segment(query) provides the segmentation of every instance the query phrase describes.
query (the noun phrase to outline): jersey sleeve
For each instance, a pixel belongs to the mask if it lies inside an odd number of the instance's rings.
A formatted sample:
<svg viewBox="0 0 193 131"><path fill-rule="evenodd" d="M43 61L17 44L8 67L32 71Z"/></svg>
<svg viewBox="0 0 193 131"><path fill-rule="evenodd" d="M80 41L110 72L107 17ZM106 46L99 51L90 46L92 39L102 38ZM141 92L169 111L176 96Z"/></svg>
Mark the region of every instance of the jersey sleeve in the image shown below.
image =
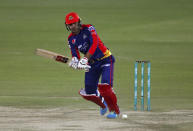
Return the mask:
<svg viewBox="0 0 193 131"><path fill-rule="evenodd" d="M73 57L78 57L76 58L80 59L80 55L78 49L75 45L76 44L71 44L73 43L69 40L68 39L68 44L71 51L72 58Z"/></svg>
<svg viewBox="0 0 193 131"><path fill-rule="evenodd" d="M99 42L98 37L95 29L92 25L88 27L88 32L89 30L90 35L89 39L91 43L91 45L88 51L92 56L96 50L98 45L98 40Z"/></svg>

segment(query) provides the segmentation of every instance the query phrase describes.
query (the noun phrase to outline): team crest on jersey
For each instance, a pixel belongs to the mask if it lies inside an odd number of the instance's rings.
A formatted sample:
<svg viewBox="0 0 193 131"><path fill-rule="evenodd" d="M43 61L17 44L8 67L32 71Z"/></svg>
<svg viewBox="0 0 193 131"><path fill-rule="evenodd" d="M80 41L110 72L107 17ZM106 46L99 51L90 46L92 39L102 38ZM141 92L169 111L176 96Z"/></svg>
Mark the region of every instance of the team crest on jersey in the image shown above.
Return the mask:
<svg viewBox="0 0 193 131"><path fill-rule="evenodd" d="M76 39L73 39L72 42L73 45L76 41Z"/></svg>

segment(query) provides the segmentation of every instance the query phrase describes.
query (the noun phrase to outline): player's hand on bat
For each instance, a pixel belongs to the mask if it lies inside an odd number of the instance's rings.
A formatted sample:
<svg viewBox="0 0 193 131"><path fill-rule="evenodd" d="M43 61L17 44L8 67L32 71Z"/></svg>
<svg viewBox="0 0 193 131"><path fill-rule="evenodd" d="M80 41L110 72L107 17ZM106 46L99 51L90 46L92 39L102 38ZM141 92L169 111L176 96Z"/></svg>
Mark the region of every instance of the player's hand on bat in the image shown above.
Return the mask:
<svg viewBox="0 0 193 131"><path fill-rule="evenodd" d="M71 61L69 62L69 66L73 68L73 69L77 69L79 61L77 57L72 57Z"/></svg>
<svg viewBox="0 0 193 131"><path fill-rule="evenodd" d="M88 65L88 59L85 57L83 57L78 63L78 64L77 68L80 69L84 69L87 73L91 67L91 66Z"/></svg>

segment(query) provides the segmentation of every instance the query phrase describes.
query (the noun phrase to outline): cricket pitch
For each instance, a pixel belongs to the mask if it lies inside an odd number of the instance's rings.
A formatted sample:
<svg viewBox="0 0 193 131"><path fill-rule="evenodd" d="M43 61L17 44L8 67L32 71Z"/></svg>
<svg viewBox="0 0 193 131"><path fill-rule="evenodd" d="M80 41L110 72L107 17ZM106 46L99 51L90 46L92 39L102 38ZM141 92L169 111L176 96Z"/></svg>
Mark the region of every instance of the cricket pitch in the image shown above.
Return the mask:
<svg viewBox="0 0 193 131"><path fill-rule="evenodd" d="M102 131L106 130L119 131L119 130L124 131L142 131L146 130L151 131L156 131L165 130L163 131L172 130L176 131L180 130L189 130L193 129L193 110L178 110L167 112L142 112L128 111L123 113L128 115L128 118L124 120L120 118L113 120L108 119L104 116L100 116L98 110L94 109L77 109L66 107L55 108L49 109L26 109L7 107L0 107L0 130L5 131L21 130L28 131L41 131L70 130L79 130L90 131L91 129L94 131L102 130Z"/></svg>

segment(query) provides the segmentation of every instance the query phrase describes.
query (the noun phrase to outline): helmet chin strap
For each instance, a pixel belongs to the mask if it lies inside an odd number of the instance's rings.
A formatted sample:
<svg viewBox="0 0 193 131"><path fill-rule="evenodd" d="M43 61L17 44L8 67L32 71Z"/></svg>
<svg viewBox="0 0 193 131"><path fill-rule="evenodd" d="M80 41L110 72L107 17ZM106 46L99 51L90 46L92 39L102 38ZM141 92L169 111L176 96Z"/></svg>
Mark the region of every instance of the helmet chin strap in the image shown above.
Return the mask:
<svg viewBox="0 0 193 131"><path fill-rule="evenodd" d="M67 31L70 31L70 29L66 23L65 24Z"/></svg>
<svg viewBox="0 0 193 131"><path fill-rule="evenodd" d="M65 21L65 24L67 31L71 31L71 30L66 23ZM79 20L78 25L80 28L82 24L81 20Z"/></svg>
<svg viewBox="0 0 193 131"><path fill-rule="evenodd" d="M79 27L81 27L82 23L80 19L78 23Z"/></svg>

